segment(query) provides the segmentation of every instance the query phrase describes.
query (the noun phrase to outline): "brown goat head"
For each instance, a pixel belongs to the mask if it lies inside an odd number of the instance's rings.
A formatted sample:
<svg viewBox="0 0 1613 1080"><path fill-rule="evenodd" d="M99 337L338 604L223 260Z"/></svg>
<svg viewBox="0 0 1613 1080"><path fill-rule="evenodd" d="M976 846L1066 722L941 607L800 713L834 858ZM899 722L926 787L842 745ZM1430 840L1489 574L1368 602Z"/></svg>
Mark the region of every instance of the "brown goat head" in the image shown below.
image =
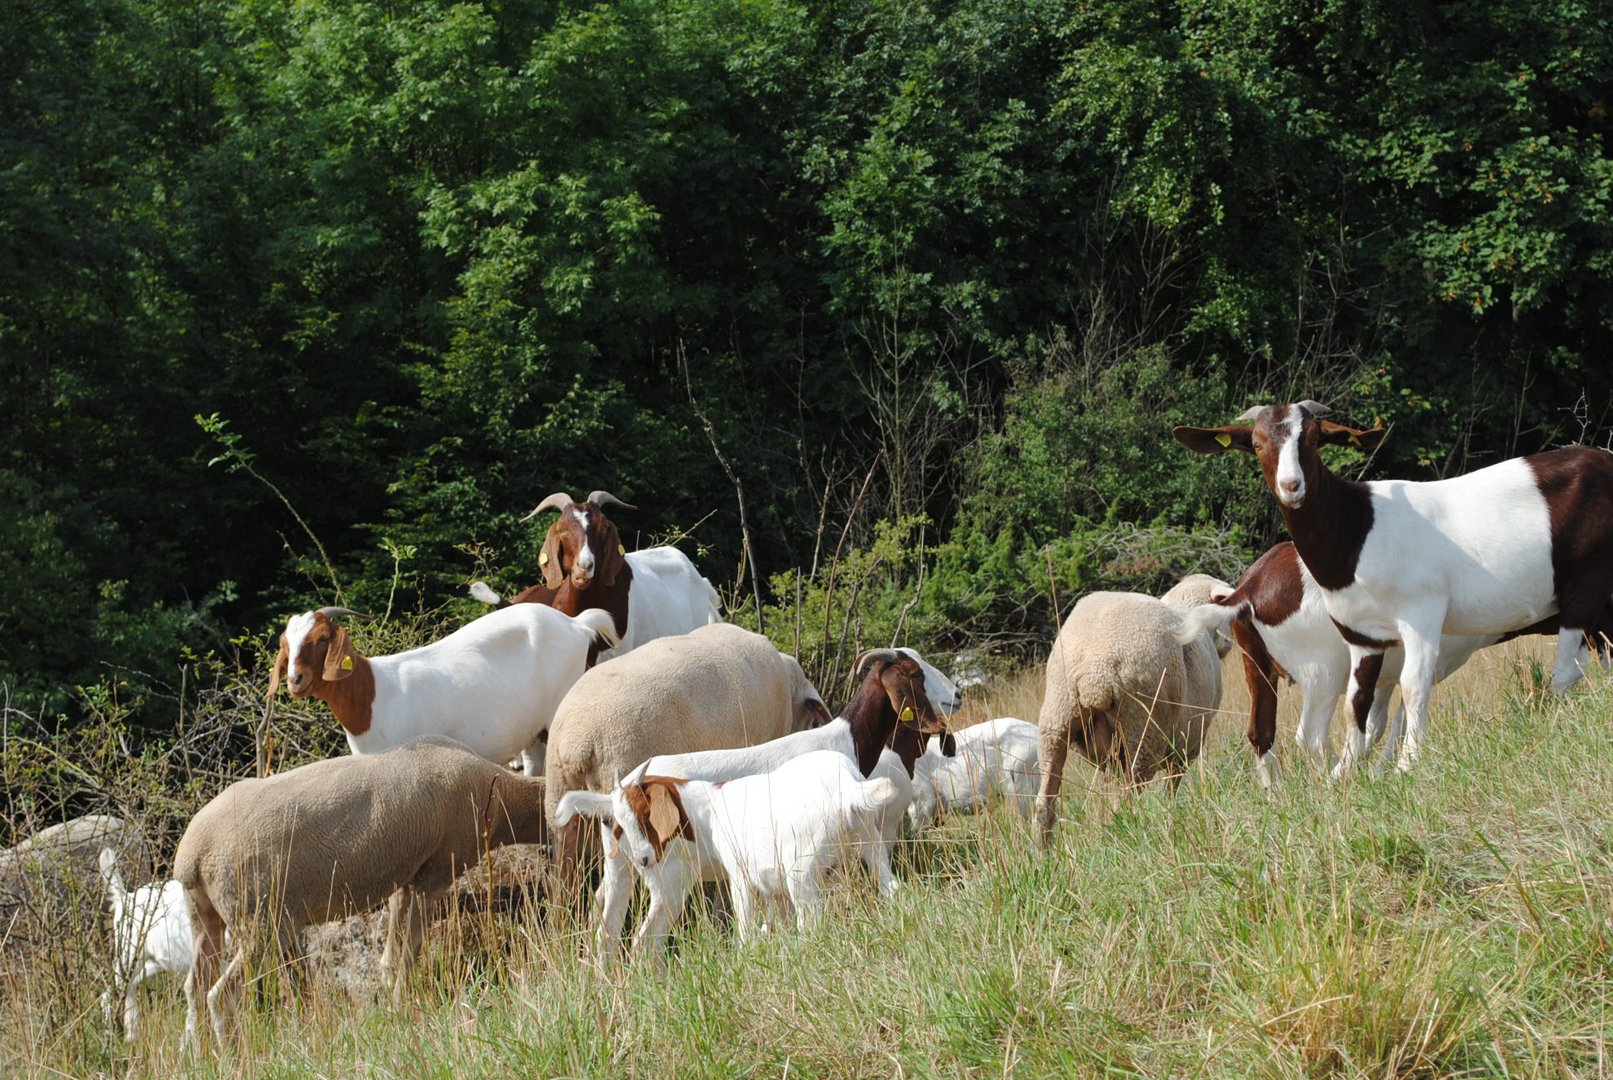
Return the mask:
<svg viewBox="0 0 1613 1080"><path fill-rule="evenodd" d="M524 517L523 522L547 510L559 510L559 515L548 529L539 559L546 586L557 591L569 579L572 588L580 591L587 588L597 576L606 587L613 586L625 562L625 552L616 527L603 510L607 503L628 509L637 509L607 492L595 490L582 503L574 502L566 492L554 492Z"/></svg>
<svg viewBox="0 0 1613 1080"><path fill-rule="evenodd" d="M345 629L334 621L336 616L359 614L347 608L327 607L291 617L280 636L279 649L265 697L273 697L284 678L289 693L296 698L306 697L324 683L337 682L350 677L355 670L358 654L354 651Z"/></svg>

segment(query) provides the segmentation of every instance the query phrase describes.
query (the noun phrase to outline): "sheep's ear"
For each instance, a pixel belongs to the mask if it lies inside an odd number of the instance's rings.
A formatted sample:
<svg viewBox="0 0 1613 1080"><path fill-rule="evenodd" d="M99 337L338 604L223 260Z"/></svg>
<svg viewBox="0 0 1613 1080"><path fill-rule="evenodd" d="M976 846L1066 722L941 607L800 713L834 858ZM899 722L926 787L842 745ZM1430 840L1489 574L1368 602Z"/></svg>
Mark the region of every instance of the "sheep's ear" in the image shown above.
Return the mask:
<svg viewBox="0 0 1613 1080"><path fill-rule="evenodd" d="M1322 419L1319 423L1320 430L1319 439L1321 444L1338 445L1346 445L1368 450L1377 449L1386 435L1386 429L1379 427L1368 430L1355 429Z"/></svg>
<svg viewBox="0 0 1613 1080"><path fill-rule="evenodd" d="M551 526L539 556L539 564L544 576L545 584L548 588L558 590L561 586L565 576L561 566L561 547L558 527Z"/></svg>
<svg viewBox="0 0 1613 1080"><path fill-rule="evenodd" d="M336 625L327 652L323 672L323 679L333 682L344 679L352 675L355 666L352 652L347 633L344 628Z"/></svg>
<svg viewBox="0 0 1613 1080"><path fill-rule="evenodd" d="M598 575L606 587L614 586L625 559L625 550L620 540L618 531L614 523L605 517L605 527L602 533L601 546L604 550L596 553L596 566ZM595 513L601 513L596 508Z"/></svg>
<svg viewBox="0 0 1613 1080"><path fill-rule="evenodd" d="M280 637L279 650L271 674L265 697L267 700L275 695L288 668L289 660L289 649L285 635L281 633Z"/></svg>
<svg viewBox="0 0 1613 1080"><path fill-rule="evenodd" d="M658 843L661 847L686 830L686 820L680 802L665 783L657 783L645 786L648 794L648 825L658 839Z"/></svg>
<svg viewBox="0 0 1613 1080"><path fill-rule="evenodd" d="M1178 426L1172 428L1172 434L1178 443L1192 451L1203 454L1219 454L1231 449L1253 452L1250 427L1239 425L1227 425L1222 427L1206 428Z"/></svg>

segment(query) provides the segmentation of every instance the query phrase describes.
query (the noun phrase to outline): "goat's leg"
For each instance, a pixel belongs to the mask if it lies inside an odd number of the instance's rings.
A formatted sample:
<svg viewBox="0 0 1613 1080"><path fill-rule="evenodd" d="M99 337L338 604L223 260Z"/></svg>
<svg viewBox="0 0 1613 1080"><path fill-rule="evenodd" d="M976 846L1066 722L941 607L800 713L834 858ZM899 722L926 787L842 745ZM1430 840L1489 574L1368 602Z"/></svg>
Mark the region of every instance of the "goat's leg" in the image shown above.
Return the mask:
<svg viewBox="0 0 1613 1080"><path fill-rule="evenodd" d="M1303 704L1296 734L1297 743L1316 768L1325 775L1336 765L1330 738L1330 731L1339 696L1344 692L1348 674L1342 670L1330 671L1302 685Z"/></svg>
<svg viewBox="0 0 1613 1080"><path fill-rule="evenodd" d="M628 855L613 840L610 823L601 821L602 846L604 853L601 880L596 892L599 923L596 934L596 948L601 962L607 962L616 958L621 946L627 910L632 897L635 878Z"/></svg>
<svg viewBox="0 0 1613 1080"><path fill-rule="evenodd" d="M1552 693L1562 694L1570 689L1583 677L1589 653L1584 630L1570 629L1565 626L1558 632L1558 643L1551 685Z"/></svg>
<svg viewBox="0 0 1613 1080"><path fill-rule="evenodd" d="M817 874L805 873L790 876L787 897L788 903L794 907L795 924L798 932L806 930L811 923L815 921L820 911L822 890Z"/></svg>
<svg viewBox="0 0 1613 1080"><path fill-rule="evenodd" d="M1402 699L1406 714L1405 734L1397 765L1401 772L1410 771L1417 759L1426 736L1429 702L1437 671L1441 630L1444 620L1444 610L1440 609L1414 621L1403 620L1398 624L1405 653L1405 665L1400 678Z"/></svg>
<svg viewBox="0 0 1613 1080"><path fill-rule="evenodd" d="M183 1046L189 1050L200 1046L200 1002L216 979L220 954L225 946L225 925L222 917L203 890L187 890L187 900L192 912L192 963L184 984L187 1007Z"/></svg>
<svg viewBox="0 0 1613 1080"><path fill-rule="evenodd" d="M663 860L658 866L647 868L643 875L650 899L649 906L634 938L634 956L658 957L664 951L666 939L672 927L681 919L696 878L693 866L684 859L672 856Z"/></svg>
<svg viewBox="0 0 1613 1080"><path fill-rule="evenodd" d="M1368 717L1377 694L1377 683L1384 660L1382 648L1352 644L1348 645L1350 662L1349 701L1354 722L1348 730L1345 750L1332 771L1332 779L1339 780L1345 777L1365 752Z"/></svg>

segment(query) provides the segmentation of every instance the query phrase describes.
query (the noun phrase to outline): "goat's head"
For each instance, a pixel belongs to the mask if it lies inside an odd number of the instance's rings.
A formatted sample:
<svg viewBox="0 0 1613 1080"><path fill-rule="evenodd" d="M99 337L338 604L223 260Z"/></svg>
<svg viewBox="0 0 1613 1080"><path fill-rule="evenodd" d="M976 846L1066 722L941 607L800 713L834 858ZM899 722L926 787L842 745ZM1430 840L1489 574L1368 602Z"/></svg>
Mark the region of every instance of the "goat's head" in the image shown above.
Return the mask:
<svg viewBox="0 0 1613 1080"><path fill-rule="evenodd" d="M680 789L684 781L666 777L645 775L646 762L635 769L617 785L612 796L618 843L626 849L629 858L637 867L645 868L658 863L672 840L680 838L693 842L695 837L681 797Z"/></svg>
<svg viewBox="0 0 1613 1080"><path fill-rule="evenodd" d="M539 558L546 586L558 590L569 577L573 589L586 589L597 575L607 587L613 585L624 562L625 552L616 527L602 509L608 503L631 510L636 509L608 492L595 490L581 503L574 502L566 492L554 492L520 520L525 521L547 510L559 510L559 516L549 527Z"/></svg>
<svg viewBox="0 0 1613 1080"><path fill-rule="evenodd" d="M915 650L909 647L898 647L895 651L904 654L918 663L924 674L924 690L935 711L941 714L950 715L960 710L963 705L960 690L952 680L928 662Z"/></svg>
<svg viewBox="0 0 1613 1080"><path fill-rule="evenodd" d="M273 697L283 678L291 695L299 698L307 696L323 684L348 678L354 672L358 655L351 645L346 630L334 621L337 616L360 614L350 609L339 607L326 607L291 617L280 637L279 650L265 697Z"/></svg>
<svg viewBox="0 0 1613 1080"><path fill-rule="evenodd" d="M927 692L924 665L906 650L892 649L873 649L859 654L854 669L860 671L866 666L871 667L864 682L865 686L877 681L897 719L898 727L907 726L922 735L939 735L945 732L945 723L938 714Z"/></svg>
<svg viewBox="0 0 1613 1080"><path fill-rule="evenodd" d="M1238 418L1238 424L1212 428L1177 426L1171 433L1185 447L1198 453L1218 454L1230 449L1252 452L1260 461L1266 483L1284 508L1295 511L1303 505L1308 493L1314 489L1322 466L1319 451L1321 445L1351 445L1370 450L1380 444L1386 432L1382 427L1366 430L1353 429L1321 418L1331 410L1317 402L1308 400L1299 403L1250 408Z"/></svg>

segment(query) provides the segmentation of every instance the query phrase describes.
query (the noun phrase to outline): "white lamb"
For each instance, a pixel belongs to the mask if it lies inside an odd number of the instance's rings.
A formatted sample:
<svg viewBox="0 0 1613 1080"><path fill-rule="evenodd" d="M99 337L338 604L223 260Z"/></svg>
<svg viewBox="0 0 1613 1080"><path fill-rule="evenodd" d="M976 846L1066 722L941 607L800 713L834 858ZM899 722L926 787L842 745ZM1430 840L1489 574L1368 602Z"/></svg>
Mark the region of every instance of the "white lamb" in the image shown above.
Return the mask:
<svg viewBox="0 0 1613 1080"><path fill-rule="evenodd" d="M110 848L101 848L98 869L105 883L112 911L113 959L111 984L101 997L101 1003L108 1022L112 1022L114 994L121 987L124 1005L123 1022L125 1038L132 1041L137 1037L139 1019L136 989L141 981L164 972L184 977L189 972L194 954L191 925L182 885L177 881L145 885L131 891L126 888L117 865L117 854Z"/></svg>
<svg viewBox="0 0 1613 1080"><path fill-rule="evenodd" d="M1002 717L958 730L954 735L956 755L945 757L939 742L934 740L916 761L913 777L913 799L908 809L908 820L915 831L931 826L941 811L969 813L978 811L994 796L1006 799L1020 814L1030 814L1038 783L1039 737L1037 725L1012 717Z"/></svg>
<svg viewBox="0 0 1613 1080"><path fill-rule="evenodd" d="M650 891L653 902L673 919L680 915L695 881L723 876L729 882L736 929L742 942L754 931L762 908L773 904L786 913L792 908L797 928L804 928L819 912L824 872L832 865L847 858L864 833L862 823L901 797L896 785L884 777L865 781L849 758L835 750L820 750L804 754L767 773L721 782L708 782L646 775L644 764L635 769L609 794L577 790L566 792L557 808L555 822L562 827L578 814L614 820L618 840ZM666 931L659 926L652 932L658 937Z"/></svg>

